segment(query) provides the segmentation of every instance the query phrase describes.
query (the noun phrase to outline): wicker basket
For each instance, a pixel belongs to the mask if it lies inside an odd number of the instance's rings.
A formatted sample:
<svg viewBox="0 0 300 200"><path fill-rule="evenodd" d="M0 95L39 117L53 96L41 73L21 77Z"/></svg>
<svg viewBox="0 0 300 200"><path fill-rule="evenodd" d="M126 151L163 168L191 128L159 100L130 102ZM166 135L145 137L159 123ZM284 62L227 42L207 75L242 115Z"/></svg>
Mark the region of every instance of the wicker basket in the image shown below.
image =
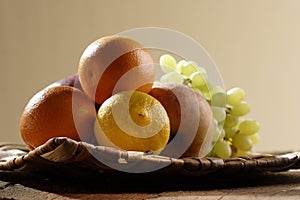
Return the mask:
<svg viewBox="0 0 300 200"><path fill-rule="evenodd" d="M81 176L94 176L112 173L119 173L121 171L104 164L97 159L99 156L115 166L119 167L142 166L157 166L156 174L175 174L187 176L197 176L222 173L222 174L241 173L250 173L248 172L259 173L286 171L292 169L300 169L300 152L290 152L275 154L254 154L247 157L243 157L224 159L207 157L203 158L187 158L179 159L154 155L138 152L121 151L116 149L100 146L96 146L82 142L77 142L68 138L54 138L34 150L30 151L24 145L16 145L2 144L0 147L0 170L4 171L27 172L38 172L57 173L62 175Z"/></svg>

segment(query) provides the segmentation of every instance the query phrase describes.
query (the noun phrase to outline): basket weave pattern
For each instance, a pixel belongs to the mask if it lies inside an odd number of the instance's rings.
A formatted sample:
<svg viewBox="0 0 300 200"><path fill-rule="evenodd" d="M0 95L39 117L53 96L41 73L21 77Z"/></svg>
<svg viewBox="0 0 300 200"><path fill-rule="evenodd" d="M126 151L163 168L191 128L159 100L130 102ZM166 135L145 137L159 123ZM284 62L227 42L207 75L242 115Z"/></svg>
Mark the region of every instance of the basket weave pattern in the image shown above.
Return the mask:
<svg viewBox="0 0 300 200"><path fill-rule="evenodd" d="M74 173L84 175L93 174L116 173L117 170L105 165L94 157L100 156L103 159L115 164L124 166L132 164L145 165L161 165L166 166L156 171L156 173L171 174L178 174L192 176L197 176L212 173L233 173L240 172L244 173L253 172L257 173L266 172L273 172L286 171L292 169L300 169L300 152L291 152L276 154L254 154L247 157L243 157L224 159L208 157L202 158L184 158L180 159L167 157L163 156L151 155L139 152L123 151L108 147L91 145L83 142L77 142L68 138L52 138L43 145L29 152L23 145L0 145L0 170L17 171L26 171L30 172L35 171L49 171L58 170L62 173Z"/></svg>

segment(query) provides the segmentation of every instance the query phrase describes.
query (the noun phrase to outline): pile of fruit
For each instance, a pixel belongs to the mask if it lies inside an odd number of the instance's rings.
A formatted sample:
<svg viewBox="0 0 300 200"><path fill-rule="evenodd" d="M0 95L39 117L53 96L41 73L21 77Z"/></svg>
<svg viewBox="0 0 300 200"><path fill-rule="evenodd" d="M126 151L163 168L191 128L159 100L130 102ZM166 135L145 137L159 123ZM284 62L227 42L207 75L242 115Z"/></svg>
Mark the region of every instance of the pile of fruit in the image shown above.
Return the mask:
<svg viewBox="0 0 300 200"><path fill-rule="evenodd" d="M136 41L122 36L107 36L96 40L87 47L81 56L78 67L78 73L55 82L42 89L33 96L25 107L20 120L20 132L23 139L30 149L34 149L53 137L67 137L77 141L82 141L97 145L107 146L130 151L139 151L179 158L184 157L195 157L212 156L224 158L247 155L259 138L258 131L260 126L255 120L242 118L250 112L249 105L244 100L245 92L239 88L234 88L225 92L222 87L213 85L209 80L205 69L199 66L195 62L182 60L178 62L169 54L162 55L159 60L161 68L164 73L160 80L156 80L156 66L151 55L146 48Z"/></svg>

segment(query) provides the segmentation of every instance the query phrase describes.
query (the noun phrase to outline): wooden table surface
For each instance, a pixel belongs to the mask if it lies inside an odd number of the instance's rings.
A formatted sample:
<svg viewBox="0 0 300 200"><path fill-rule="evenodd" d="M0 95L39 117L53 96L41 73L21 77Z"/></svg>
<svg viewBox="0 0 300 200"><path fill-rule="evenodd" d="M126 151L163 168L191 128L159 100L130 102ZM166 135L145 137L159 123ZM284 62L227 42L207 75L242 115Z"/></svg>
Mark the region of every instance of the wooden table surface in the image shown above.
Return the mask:
<svg viewBox="0 0 300 200"><path fill-rule="evenodd" d="M158 177L138 174L132 175L111 175L86 179L73 177L66 177L48 176L44 174L26 174L0 171L0 198L3 199L94 199L174 199L182 200L199 199L207 199L211 200L218 199L245 199L249 200L254 199L295 199L300 200L300 170L291 170L286 172L282 172L258 174L240 174L219 176L210 175L194 177L180 176L170 176L166 175Z"/></svg>

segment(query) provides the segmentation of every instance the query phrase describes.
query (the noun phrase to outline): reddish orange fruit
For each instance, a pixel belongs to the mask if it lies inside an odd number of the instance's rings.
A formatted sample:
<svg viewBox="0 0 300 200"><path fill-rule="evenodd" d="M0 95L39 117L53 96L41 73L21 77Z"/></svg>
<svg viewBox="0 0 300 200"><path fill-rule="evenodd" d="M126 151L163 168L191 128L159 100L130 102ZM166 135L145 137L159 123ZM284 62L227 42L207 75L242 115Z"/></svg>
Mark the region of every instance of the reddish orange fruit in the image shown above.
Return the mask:
<svg viewBox="0 0 300 200"><path fill-rule="evenodd" d="M27 145L32 149L41 145L51 138L56 137L67 137L79 141L84 141L89 142L93 137L93 127L96 116L96 111L93 102L81 91L75 87L65 86L55 86L53 87L48 87L35 94L27 104L22 114L20 121L20 131L22 138Z"/></svg>
<svg viewBox="0 0 300 200"><path fill-rule="evenodd" d="M151 89L153 83L155 79L155 66L152 58L149 52L138 42L129 38L118 36L106 36L108 37L103 37L95 41L88 46L83 53L80 60L78 69L79 79L85 93L98 104L102 104L107 99L115 93L128 90L136 90L148 93Z"/></svg>

